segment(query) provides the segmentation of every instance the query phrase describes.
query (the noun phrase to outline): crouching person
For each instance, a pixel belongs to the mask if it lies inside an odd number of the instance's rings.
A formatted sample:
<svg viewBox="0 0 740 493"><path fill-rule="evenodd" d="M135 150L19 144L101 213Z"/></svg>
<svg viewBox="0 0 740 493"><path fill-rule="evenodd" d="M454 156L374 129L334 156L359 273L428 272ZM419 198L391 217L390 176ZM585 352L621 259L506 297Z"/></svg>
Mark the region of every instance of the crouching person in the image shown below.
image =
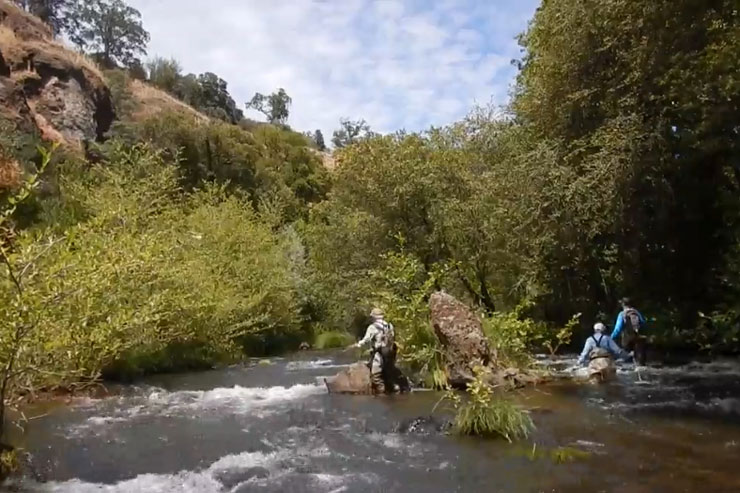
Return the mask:
<svg viewBox="0 0 740 493"><path fill-rule="evenodd" d="M587 366L589 380L596 383L604 382L613 379L616 375L615 358L623 358L628 355L605 333L607 327L602 323L596 323L594 326L594 334L586 340L583 350L578 359L578 363L583 366Z"/></svg>

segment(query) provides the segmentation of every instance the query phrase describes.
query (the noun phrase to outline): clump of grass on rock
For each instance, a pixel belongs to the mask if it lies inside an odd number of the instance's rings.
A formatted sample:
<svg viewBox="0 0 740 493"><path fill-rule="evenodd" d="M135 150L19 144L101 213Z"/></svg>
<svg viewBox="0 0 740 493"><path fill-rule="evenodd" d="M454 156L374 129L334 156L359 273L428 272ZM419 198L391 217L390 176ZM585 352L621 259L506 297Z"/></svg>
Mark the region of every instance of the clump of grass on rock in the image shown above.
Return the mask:
<svg viewBox="0 0 740 493"><path fill-rule="evenodd" d="M528 413L512 402L494 394L493 390L485 380L486 374L489 370L477 366L476 371L476 379L467 387L468 398L465 402L458 394L451 393L447 394L451 400L456 411L454 422L454 429L458 434L488 437L501 437L510 442L527 437L534 428L534 424Z"/></svg>

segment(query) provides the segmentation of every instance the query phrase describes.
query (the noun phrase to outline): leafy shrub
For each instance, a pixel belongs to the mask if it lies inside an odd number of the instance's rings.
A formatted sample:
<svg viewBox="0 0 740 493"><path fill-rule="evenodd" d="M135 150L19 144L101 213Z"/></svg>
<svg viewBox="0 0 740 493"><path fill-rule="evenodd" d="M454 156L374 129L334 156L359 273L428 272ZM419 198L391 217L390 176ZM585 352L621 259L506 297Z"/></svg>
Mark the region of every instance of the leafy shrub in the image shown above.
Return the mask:
<svg viewBox="0 0 740 493"><path fill-rule="evenodd" d="M499 358L504 364L512 366L525 366L531 363L531 351L536 350L546 350L553 354L563 345L569 344L573 333L578 324L580 314L575 315L562 327L556 329L543 322L536 321L522 314L532 305L526 301L521 303L512 311L495 313L483 319L483 329L492 345L497 351Z"/></svg>
<svg viewBox="0 0 740 493"><path fill-rule="evenodd" d="M12 449L3 449L0 453L0 481L1 481L18 470L19 466L17 452Z"/></svg>
<svg viewBox="0 0 740 493"><path fill-rule="evenodd" d="M24 341L20 366L29 369L18 376L16 388L30 389L71 384L99 377L103 373L124 377L149 372L207 365L253 351L248 341L266 343L300 333L295 259L291 256L292 240L263 222L247 202L214 185L188 194L180 189L177 166L146 146L127 147L113 144L107 163L86 166L83 179L72 164L60 172L60 199L43 203L48 208L42 216L55 222L17 233L7 264L22 275L23 298L13 297L12 279L5 275L0 282L0 316L5 322L0 340L9 341L14 327L31 327L35 336Z"/></svg>
<svg viewBox="0 0 740 493"><path fill-rule="evenodd" d="M163 151L167 157L180 163L182 184L190 189L212 182L228 185L230 191L238 191L246 196L254 207L273 208L282 222L288 222L307 216L309 205L317 202L324 198L328 190L328 176L319 158L307 145L306 139L299 134L270 125L259 125L250 132L238 126L218 121L200 121L194 118L184 118L181 113L164 111L139 122L120 123L113 133L131 145L144 141Z"/></svg>
<svg viewBox="0 0 740 493"><path fill-rule="evenodd" d="M322 332L317 335L314 342L314 347L317 349L344 348L355 342L354 337L349 333L337 331L325 331L327 332Z"/></svg>
<svg viewBox="0 0 740 493"><path fill-rule="evenodd" d="M370 297L373 305L383 307L389 320L394 324L399 352L400 361L406 364L420 376L429 387L440 389L447 387L447 378L444 369L444 362L441 346L431 326L428 299L429 295L434 291L436 282L442 275L442 271L435 271L432 275L428 275L419 261L413 256L406 253L402 245L400 253L388 253L381 256L381 265L370 273L374 289Z"/></svg>

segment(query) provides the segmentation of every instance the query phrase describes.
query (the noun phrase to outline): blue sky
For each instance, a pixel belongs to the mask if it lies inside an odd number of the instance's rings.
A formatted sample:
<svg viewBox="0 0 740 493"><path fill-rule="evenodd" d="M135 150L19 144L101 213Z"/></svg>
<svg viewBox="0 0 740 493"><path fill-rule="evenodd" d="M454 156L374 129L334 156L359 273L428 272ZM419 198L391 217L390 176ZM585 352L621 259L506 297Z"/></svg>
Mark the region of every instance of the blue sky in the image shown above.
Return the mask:
<svg viewBox="0 0 740 493"><path fill-rule="evenodd" d="M298 130L321 129L328 139L341 117L364 118L378 131L387 132L403 128L413 131L449 123L461 118L476 104L505 104L516 71L509 61L521 55L514 36L525 29L540 0L210 0L128 0L129 4L141 11L145 26L152 34L148 54L176 58L186 72L215 72L227 81L233 97L241 105L257 91L268 93L282 86L294 99L289 123Z"/></svg>

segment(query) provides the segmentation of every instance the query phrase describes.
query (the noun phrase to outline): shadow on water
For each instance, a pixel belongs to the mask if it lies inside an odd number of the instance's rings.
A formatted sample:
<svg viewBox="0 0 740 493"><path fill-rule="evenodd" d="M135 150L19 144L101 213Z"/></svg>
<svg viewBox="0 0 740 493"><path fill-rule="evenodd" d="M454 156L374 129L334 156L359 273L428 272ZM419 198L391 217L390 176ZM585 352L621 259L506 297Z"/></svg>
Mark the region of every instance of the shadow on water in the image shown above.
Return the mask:
<svg viewBox="0 0 740 493"><path fill-rule="evenodd" d="M343 354L310 352L216 371L152 378L118 396L53 409L49 415L35 421L23 438L38 477L11 486L21 491L62 492L243 492L508 491L606 491L610 492L675 491L740 491L740 365L736 362L695 363L676 367L620 368L618 383L600 386L564 383L519 391L514 397L531 411L538 430L529 439L518 444L451 436L439 430L447 411L440 405L432 418L415 420L430 415L441 394L428 391L389 397L328 395L320 380L350 362ZM544 361L555 369L572 365L572 360Z"/></svg>

